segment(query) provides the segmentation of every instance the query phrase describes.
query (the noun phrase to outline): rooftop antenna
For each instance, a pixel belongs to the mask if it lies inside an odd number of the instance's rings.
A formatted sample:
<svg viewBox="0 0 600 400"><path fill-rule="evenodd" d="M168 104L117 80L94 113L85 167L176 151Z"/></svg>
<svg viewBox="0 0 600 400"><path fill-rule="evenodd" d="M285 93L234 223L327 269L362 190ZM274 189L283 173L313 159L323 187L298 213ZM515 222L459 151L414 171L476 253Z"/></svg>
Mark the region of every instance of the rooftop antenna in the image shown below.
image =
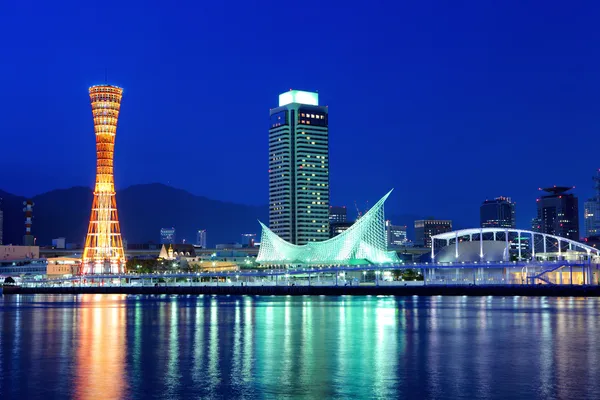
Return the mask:
<svg viewBox="0 0 600 400"><path fill-rule="evenodd" d="M107 75L107 69L105 66L105 84L108 84Z"/></svg>

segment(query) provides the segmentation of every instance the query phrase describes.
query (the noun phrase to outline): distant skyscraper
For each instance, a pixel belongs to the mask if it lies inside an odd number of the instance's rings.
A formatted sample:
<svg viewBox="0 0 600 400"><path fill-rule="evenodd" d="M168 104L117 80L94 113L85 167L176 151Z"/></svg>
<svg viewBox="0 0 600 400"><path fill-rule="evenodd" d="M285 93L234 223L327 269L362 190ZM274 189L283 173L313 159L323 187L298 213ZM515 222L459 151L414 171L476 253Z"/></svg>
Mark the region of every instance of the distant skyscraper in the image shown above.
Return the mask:
<svg viewBox="0 0 600 400"><path fill-rule="evenodd" d="M202 248L205 249L207 248L207 233L205 229L203 230L198 230L196 244Z"/></svg>
<svg viewBox="0 0 600 400"><path fill-rule="evenodd" d="M586 237L599 236L600 234L600 202L596 201L592 199L587 200L589 201L584 202L584 223L585 235Z"/></svg>
<svg viewBox="0 0 600 400"><path fill-rule="evenodd" d="M531 230L534 232L541 232L541 222L537 217L532 218L531 225Z"/></svg>
<svg viewBox="0 0 600 400"><path fill-rule="evenodd" d="M407 226L393 225L392 226L391 221L387 220L385 224L386 230L386 239L388 248L393 247L397 247L405 245L407 241Z"/></svg>
<svg viewBox="0 0 600 400"><path fill-rule="evenodd" d="M336 236L350 228L354 223L352 222L337 222L333 223L330 223L330 238L332 238Z"/></svg>
<svg viewBox="0 0 600 400"><path fill-rule="evenodd" d="M452 220L442 220L428 219L426 220L419 220L415 221L415 245L424 247L431 248L431 236L443 233L452 231Z"/></svg>
<svg viewBox="0 0 600 400"><path fill-rule="evenodd" d="M161 235L160 242L162 244L175 244L176 242L176 229L174 228L161 228L160 235Z"/></svg>
<svg viewBox="0 0 600 400"><path fill-rule="evenodd" d="M253 234L242 234L241 237L241 243L243 247L254 247L256 242L256 234L252 233Z"/></svg>
<svg viewBox="0 0 600 400"><path fill-rule="evenodd" d="M347 211L345 206L330 206L329 209L329 220L330 224L335 223L342 223L347 221Z"/></svg>
<svg viewBox="0 0 600 400"><path fill-rule="evenodd" d="M480 207L480 226L486 228L516 228L515 203L511 201L511 198L507 197L498 197L492 200L485 200Z"/></svg>
<svg viewBox="0 0 600 400"><path fill-rule="evenodd" d="M584 203L584 223L585 235L586 237L599 236L600 234L600 169L597 176L593 177L595 183L595 187L596 195L588 200Z"/></svg>
<svg viewBox="0 0 600 400"><path fill-rule="evenodd" d="M578 199L573 193L566 193L573 188L570 187L549 187L551 188L540 189L548 193L537 200L537 219L540 227L538 232L560 236L577 241L580 239L579 231Z"/></svg>
<svg viewBox="0 0 600 400"><path fill-rule="evenodd" d="M279 107L270 110L269 149L269 226L272 231L285 240L300 245L310 242L325 240L329 238L329 152L328 129L328 107L318 106L318 93L291 90L279 95Z"/></svg>

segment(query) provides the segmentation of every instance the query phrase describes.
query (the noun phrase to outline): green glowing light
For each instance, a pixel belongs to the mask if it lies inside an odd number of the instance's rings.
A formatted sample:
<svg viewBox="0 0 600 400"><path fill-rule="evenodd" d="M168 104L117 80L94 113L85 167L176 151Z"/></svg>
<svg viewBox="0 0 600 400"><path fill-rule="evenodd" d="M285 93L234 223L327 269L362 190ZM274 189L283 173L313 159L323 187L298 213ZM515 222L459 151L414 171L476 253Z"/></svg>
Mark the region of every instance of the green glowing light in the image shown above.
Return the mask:
<svg viewBox="0 0 600 400"><path fill-rule="evenodd" d="M385 220L384 215L384 203L391 191L380 200L364 215L349 228L334 238L320 242L310 242L306 245L298 246L285 241L261 223L262 229L261 245L259 249L259 253L256 261L264 265L295 265L299 264L320 265L359 265L370 264L399 263L396 252L388 252L386 248Z"/></svg>
<svg viewBox="0 0 600 400"><path fill-rule="evenodd" d="M279 95L279 107L284 106L288 104L294 103L310 105L318 105L318 93L302 91L298 90L290 90L290 91L283 93Z"/></svg>

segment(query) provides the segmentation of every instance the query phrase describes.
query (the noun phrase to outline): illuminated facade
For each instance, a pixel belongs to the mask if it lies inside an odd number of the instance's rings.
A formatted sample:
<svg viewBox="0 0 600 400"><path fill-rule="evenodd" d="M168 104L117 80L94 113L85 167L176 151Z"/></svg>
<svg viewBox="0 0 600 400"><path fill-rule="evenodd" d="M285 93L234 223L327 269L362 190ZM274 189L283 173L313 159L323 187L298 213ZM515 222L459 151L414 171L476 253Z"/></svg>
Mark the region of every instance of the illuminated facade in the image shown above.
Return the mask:
<svg viewBox="0 0 600 400"><path fill-rule="evenodd" d="M437 235L442 233L452 231L452 220L442 220L428 219L426 220L419 220L415 221L414 225L415 231L415 245L422 247L431 248L432 244L431 236Z"/></svg>
<svg viewBox="0 0 600 400"><path fill-rule="evenodd" d="M318 105L318 93L291 90L279 95L279 107L270 110L269 149L269 226L272 231L288 242L298 245L329 239L329 170L328 107Z"/></svg>
<svg viewBox="0 0 600 400"><path fill-rule="evenodd" d="M393 225L388 219L385 224L386 228L386 234L387 244L388 248L400 247L406 245L408 241L407 238L407 226L397 225Z"/></svg>
<svg viewBox="0 0 600 400"><path fill-rule="evenodd" d="M584 204L584 221L585 237L588 238L592 237L596 237L600 235L600 169L596 176L592 177L595 183L594 188L596 192L594 197L587 200Z"/></svg>
<svg viewBox="0 0 600 400"><path fill-rule="evenodd" d="M559 236L577 241L580 239L579 232L579 222L578 199L573 193L567 193L573 188L569 187L553 187L540 189L547 193L537 200L537 218L540 223L539 232Z"/></svg>
<svg viewBox="0 0 600 400"><path fill-rule="evenodd" d="M484 228L490 227L491 228L516 228L516 204L512 202L510 197L498 197L492 200L485 200L480 207L480 226Z"/></svg>
<svg viewBox="0 0 600 400"><path fill-rule="evenodd" d="M102 85L89 88L96 138L97 160L97 173L90 222L83 255L82 264L84 274L103 273L123 273L125 268L125 259L116 204L116 194L114 186L113 161L116 132L123 89L115 86Z"/></svg>
<svg viewBox="0 0 600 400"><path fill-rule="evenodd" d="M163 244L175 244L176 242L176 229L174 228L161 228L160 233L160 243Z"/></svg>
<svg viewBox="0 0 600 400"><path fill-rule="evenodd" d="M318 242L310 242L304 245L296 245L288 242L277 235L263 224L261 242L257 262L265 266L276 265L364 265L392 263L400 262L395 252L388 252L386 247L386 235L384 215L384 204L390 193L390 191L380 200L361 218L348 229L332 239Z"/></svg>

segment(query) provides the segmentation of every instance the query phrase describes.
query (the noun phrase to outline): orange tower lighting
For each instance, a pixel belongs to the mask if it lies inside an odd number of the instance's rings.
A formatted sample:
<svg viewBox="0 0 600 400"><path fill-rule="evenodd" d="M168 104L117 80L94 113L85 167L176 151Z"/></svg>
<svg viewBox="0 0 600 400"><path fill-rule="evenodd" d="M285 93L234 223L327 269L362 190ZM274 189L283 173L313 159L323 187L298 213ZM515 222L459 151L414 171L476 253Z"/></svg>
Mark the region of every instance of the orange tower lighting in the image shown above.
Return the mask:
<svg viewBox="0 0 600 400"><path fill-rule="evenodd" d="M125 259L116 204L116 194L114 186L113 161L116 131L123 89L115 86L106 85L90 86L89 93L91 101L96 139L97 161L97 171L91 215L82 261L83 274L108 273L122 273L125 269Z"/></svg>

